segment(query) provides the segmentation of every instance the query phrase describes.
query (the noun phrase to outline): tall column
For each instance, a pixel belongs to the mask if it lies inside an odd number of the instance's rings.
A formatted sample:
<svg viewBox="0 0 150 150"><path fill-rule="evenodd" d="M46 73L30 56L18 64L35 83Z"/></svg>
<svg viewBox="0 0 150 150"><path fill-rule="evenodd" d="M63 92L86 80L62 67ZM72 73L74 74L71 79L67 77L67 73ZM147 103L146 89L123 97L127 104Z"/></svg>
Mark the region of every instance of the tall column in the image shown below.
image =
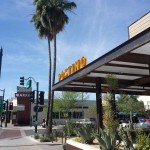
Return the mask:
<svg viewBox="0 0 150 150"><path fill-rule="evenodd" d="M97 131L99 134L99 129L102 128L103 128L103 120L102 105L102 97L101 82L101 78L97 78L96 81L96 102L97 116Z"/></svg>

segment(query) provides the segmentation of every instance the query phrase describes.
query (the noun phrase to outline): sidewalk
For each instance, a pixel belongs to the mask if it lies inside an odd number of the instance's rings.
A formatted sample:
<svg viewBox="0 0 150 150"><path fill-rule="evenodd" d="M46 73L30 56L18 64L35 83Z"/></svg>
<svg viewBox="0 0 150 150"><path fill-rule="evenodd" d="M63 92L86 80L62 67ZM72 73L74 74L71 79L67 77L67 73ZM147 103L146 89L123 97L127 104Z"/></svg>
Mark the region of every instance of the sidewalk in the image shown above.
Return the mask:
<svg viewBox="0 0 150 150"><path fill-rule="evenodd" d="M56 143L55 140L52 144L52 142L39 142L39 140L35 140L33 136L34 134L34 126L30 127L31 126L13 126L9 124L8 125L5 129L5 127L0 128L0 150L34 150L46 150L44 149L53 150L63 150L61 140L58 140ZM41 132L45 130L45 129L40 126L38 126L38 131Z"/></svg>
<svg viewBox="0 0 150 150"><path fill-rule="evenodd" d="M46 142L42 143L36 140L30 136L27 136L25 137L11 138L3 140L0 140L0 150L28 150L26 149L31 150L46 150L44 149L53 150L62 150L62 144L58 142L52 142L54 143L48 142Z"/></svg>

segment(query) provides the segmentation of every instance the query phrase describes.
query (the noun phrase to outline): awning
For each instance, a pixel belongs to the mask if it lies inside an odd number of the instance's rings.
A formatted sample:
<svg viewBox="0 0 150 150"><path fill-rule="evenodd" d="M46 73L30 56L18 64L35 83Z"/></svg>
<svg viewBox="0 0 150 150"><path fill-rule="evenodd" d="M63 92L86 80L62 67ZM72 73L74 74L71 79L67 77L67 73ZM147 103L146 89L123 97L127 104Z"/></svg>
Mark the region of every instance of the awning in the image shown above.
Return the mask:
<svg viewBox="0 0 150 150"><path fill-rule="evenodd" d="M105 81L106 75L109 74L116 75L114 76L118 79L119 85L119 87L116 93L132 94L137 95L150 95L150 28L149 28L144 31L123 43L97 59L86 66L80 70L69 76L63 80L55 84L52 89L56 91L65 91L86 92L90 92L95 93L96 91L96 80L97 78L101 78L101 85L102 91L103 93L107 92L108 86ZM108 43L109 45L109 40Z"/></svg>

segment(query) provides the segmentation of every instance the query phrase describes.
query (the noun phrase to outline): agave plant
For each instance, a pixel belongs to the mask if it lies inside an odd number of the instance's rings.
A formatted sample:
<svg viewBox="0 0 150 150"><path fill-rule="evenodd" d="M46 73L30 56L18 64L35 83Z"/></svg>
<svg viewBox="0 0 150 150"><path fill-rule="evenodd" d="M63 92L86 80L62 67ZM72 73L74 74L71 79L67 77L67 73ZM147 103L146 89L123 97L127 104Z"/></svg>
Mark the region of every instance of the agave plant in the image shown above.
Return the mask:
<svg viewBox="0 0 150 150"><path fill-rule="evenodd" d="M117 142L117 132L115 131L111 131L110 133L110 130L106 128L107 129L102 130L101 128L100 130L100 134L96 134L95 136L98 141L100 145L100 148L103 150L116 150L116 148L118 148L120 144L120 141Z"/></svg>
<svg viewBox="0 0 150 150"><path fill-rule="evenodd" d="M93 126L88 125L84 125L86 124L82 125L80 128L76 128L75 130L78 135L82 138L83 142L88 144L92 144L95 137L94 136L95 130L91 127Z"/></svg>

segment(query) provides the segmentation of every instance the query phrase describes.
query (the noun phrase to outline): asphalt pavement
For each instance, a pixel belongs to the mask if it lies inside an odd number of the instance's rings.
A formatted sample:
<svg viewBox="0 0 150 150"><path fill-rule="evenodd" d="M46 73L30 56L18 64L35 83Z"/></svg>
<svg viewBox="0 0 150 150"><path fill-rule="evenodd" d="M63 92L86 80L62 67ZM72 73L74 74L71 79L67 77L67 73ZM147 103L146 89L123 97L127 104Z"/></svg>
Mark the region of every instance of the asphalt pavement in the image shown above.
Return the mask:
<svg viewBox="0 0 150 150"><path fill-rule="evenodd" d="M5 128L6 127L0 127L0 150L46 150L44 149L53 150L63 150L62 145L61 139L58 139L57 143L55 140L52 144L52 142L41 142L38 140L34 139L34 126L30 127L31 126L14 126L7 124L9 125ZM40 126L38 126L38 133L42 133L41 134L45 132L45 128L43 128Z"/></svg>

